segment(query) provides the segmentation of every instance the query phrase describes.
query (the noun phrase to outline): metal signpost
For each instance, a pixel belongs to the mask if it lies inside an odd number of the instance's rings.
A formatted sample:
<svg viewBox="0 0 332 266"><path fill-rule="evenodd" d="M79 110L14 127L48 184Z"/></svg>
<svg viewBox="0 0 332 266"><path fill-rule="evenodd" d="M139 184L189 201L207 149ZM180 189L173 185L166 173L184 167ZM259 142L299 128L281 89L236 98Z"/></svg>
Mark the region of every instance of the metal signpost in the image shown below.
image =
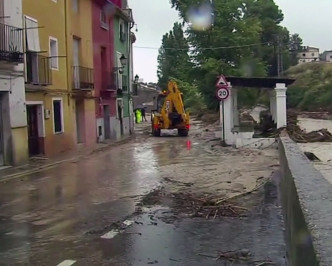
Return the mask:
<svg viewBox="0 0 332 266"><path fill-rule="evenodd" d="M225 119L224 112L224 101L229 97L230 93L228 88L228 84L224 76L222 75L221 75L218 80L217 84L216 85L216 96L219 101L221 101L222 107L222 129L223 143L225 143L225 128L224 117Z"/></svg>

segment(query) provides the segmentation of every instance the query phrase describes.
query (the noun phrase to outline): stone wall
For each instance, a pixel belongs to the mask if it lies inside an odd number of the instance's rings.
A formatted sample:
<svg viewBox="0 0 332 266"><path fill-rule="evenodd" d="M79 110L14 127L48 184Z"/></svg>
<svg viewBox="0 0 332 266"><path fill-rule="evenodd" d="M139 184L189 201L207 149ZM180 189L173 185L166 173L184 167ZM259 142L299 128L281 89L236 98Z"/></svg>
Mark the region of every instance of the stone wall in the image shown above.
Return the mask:
<svg viewBox="0 0 332 266"><path fill-rule="evenodd" d="M286 136L279 140L280 163L282 172L281 189L282 202L285 216L286 231L286 235L289 248L289 259L290 265L332 265L332 227L331 223L332 209L332 202L331 198L332 192L332 186L311 163L296 144Z"/></svg>

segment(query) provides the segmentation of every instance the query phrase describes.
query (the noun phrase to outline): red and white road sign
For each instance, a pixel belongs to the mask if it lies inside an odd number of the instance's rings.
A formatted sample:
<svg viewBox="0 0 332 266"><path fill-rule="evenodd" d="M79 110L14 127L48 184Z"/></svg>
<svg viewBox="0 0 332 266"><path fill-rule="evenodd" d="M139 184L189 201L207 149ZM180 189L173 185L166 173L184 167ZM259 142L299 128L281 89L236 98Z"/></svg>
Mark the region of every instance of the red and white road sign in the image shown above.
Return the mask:
<svg viewBox="0 0 332 266"><path fill-rule="evenodd" d="M228 98L230 93L229 92L229 91L227 87L220 87L216 89L216 97L221 101L226 100Z"/></svg>
<svg viewBox="0 0 332 266"><path fill-rule="evenodd" d="M217 89L218 88L223 87L228 87L228 84L226 78L222 75L220 75L218 80L216 84Z"/></svg>

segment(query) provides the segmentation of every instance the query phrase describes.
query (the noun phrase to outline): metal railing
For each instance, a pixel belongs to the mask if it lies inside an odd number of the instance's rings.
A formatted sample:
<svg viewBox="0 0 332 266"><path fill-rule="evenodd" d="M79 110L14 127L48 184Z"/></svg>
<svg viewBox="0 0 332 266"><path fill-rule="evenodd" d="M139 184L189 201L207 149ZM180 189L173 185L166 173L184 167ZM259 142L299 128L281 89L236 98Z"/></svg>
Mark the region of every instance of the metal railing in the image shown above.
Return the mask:
<svg viewBox="0 0 332 266"><path fill-rule="evenodd" d="M24 59L23 48L23 33L22 29L4 24L0 22L0 61L6 61L11 62L22 63Z"/></svg>
<svg viewBox="0 0 332 266"><path fill-rule="evenodd" d="M26 82L27 84L38 85L44 86L53 84L52 83L52 72L50 66L50 58L47 57L33 52L27 52L26 55L26 68L27 78Z"/></svg>
<svg viewBox="0 0 332 266"><path fill-rule="evenodd" d="M93 69L80 66L73 66L73 89L80 90L93 90L94 88L94 79L93 74L94 76Z"/></svg>
<svg viewBox="0 0 332 266"><path fill-rule="evenodd" d="M102 75L102 86L101 90L112 91L116 91L116 77L114 73L106 72L105 71Z"/></svg>

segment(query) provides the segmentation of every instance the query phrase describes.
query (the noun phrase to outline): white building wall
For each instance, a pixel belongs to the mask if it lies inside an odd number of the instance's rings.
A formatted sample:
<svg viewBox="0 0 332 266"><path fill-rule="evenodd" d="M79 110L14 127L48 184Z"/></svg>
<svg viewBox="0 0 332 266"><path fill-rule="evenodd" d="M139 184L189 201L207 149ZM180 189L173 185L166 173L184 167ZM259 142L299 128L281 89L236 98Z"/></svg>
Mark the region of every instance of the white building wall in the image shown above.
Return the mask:
<svg viewBox="0 0 332 266"><path fill-rule="evenodd" d="M5 17L4 20L5 24L13 26L20 28L22 28L23 23L22 18L22 0L4 0L4 13Z"/></svg>
<svg viewBox="0 0 332 266"><path fill-rule="evenodd" d="M6 109L2 114L2 119L4 119L3 136L3 143L5 154L4 153L5 163L21 163L23 158L26 158L27 152L27 143L27 131L24 131L27 126L27 122L25 96L24 69L23 63L10 62L0 61L0 90L2 93L2 101ZM22 29L22 0L5 0L3 3L3 14L5 18L2 21L4 24ZM22 36L16 36L14 40L21 40L17 43L12 44L16 46L18 51L23 52L23 38L17 38ZM9 47L11 39L5 39L6 43Z"/></svg>
<svg viewBox="0 0 332 266"><path fill-rule="evenodd" d="M120 121L116 118L118 117L112 116L111 119L111 139L116 140L121 138L121 134Z"/></svg>
<svg viewBox="0 0 332 266"><path fill-rule="evenodd" d="M18 127L23 127L27 125L26 115L25 96L24 68L24 64L23 63L15 65L4 64L0 65L0 71L2 75L6 76L2 85L2 90L9 91L10 119L12 129ZM6 17L4 20L5 24L17 27L21 29L23 25L22 16L22 0L12 0L10 1L4 1L4 16ZM23 51L23 47L22 46L20 50Z"/></svg>

